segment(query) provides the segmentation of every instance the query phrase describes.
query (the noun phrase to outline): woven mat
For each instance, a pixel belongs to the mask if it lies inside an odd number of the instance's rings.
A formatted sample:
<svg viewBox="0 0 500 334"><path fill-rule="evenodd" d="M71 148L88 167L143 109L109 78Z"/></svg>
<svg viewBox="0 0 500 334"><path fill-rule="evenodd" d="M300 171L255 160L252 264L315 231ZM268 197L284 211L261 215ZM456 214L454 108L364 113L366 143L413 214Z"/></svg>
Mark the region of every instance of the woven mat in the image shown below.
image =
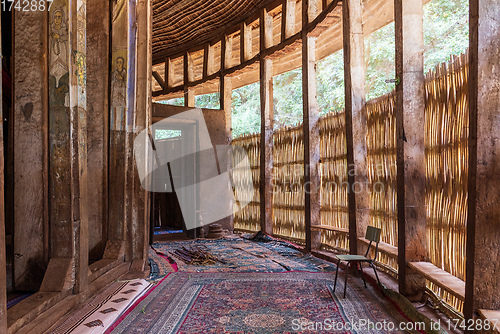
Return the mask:
<svg viewBox="0 0 500 334"><path fill-rule="evenodd" d="M83 308L73 314L55 329L50 333L59 334L79 334L102 333L130 306L147 291L152 287L152 284L140 279L129 281L115 282L99 294Z"/></svg>

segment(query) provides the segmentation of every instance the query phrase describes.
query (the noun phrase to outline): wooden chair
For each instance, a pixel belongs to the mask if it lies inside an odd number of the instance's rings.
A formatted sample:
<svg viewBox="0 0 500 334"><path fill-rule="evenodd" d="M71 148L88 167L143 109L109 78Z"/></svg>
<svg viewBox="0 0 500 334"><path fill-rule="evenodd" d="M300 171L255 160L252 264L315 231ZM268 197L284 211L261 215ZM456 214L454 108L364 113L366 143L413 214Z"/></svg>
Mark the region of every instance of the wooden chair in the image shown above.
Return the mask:
<svg viewBox="0 0 500 334"><path fill-rule="evenodd" d="M359 262L361 270L363 280L365 288L367 287L362 267L362 262L367 262L373 269L375 273L379 286L382 288L374 263L377 258L379 242L380 242L381 229L372 226L368 226L366 234L366 239L370 241L367 251L365 256L359 255L337 255L336 258L338 259L337 264L334 287L334 294L335 292L339 267L341 261L347 261L344 291L344 299L346 296L346 292L348 273L348 269L351 262ZM373 259L368 258L369 253L373 242L376 242L375 255Z"/></svg>

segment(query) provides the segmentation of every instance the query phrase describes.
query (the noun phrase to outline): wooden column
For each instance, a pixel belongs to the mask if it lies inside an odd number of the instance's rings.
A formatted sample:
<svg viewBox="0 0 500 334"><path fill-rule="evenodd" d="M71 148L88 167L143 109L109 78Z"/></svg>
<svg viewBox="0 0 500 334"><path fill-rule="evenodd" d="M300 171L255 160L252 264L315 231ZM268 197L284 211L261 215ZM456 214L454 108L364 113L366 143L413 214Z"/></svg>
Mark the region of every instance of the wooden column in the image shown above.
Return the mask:
<svg viewBox="0 0 500 334"><path fill-rule="evenodd" d="M6 265L5 221L4 198L4 188L5 184L4 179L4 140L3 125L0 129L0 332L7 333L7 297L6 293L7 289L7 284ZM0 119L3 120L3 90L0 85ZM0 42L0 55L3 56L3 54ZM0 37L1 35L1 17L0 19ZM0 73L0 82L2 82L2 73Z"/></svg>
<svg viewBox="0 0 500 334"><path fill-rule="evenodd" d="M172 88L174 83L173 74L173 67L172 62L170 58L167 58L165 61L165 82L166 88Z"/></svg>
<svg viewBox="0 0 500 334"><path fill-rule="evenodd" d="M87 125L87 92L85 72L86 68L86 55L87 25L86 4L85 0L70 0L70 7L71 14L70 29L71 50L74 50L74 57L70 67L70 80L70 100L72 125L75 135L72 136L72 159L72 185L73 220L76 231L74 238L75 242L75 292L81 292L86 290L89 282L88 270L89 258L89 228L90 204L88 184L88 148Z"/></svg>
<svg viewBox="0 0 500 334"><path fill-rule="evenodd" d="M184 56L184 106L194 108L195 106L195 98L194 91L193 89L189 87L189 84L192 80L192 61L190 56L188 52Z"/></svg>
<svg viewBox="0 0 500 334"><path fill-rule="evenodd" d="M91 261L99 260L102 256L107 239L108 220L107 222L108 173L109 97L109 53L110 31L109 27L110 3L97 0L88 0L88 21L87 28L88 32L87 55L87 75L88 107L88 140L90 144L88 148L88 165L93 174L89 181L89 196L95 200L89 202L89 254Z"/></svg>
<svg viewBox="0 0 500 334"><path fill-rule="evenodd" d="M47 38L48 21L47 12L24 12L15 10L13 14L14 21L13 32L15 42L13 46L13 52L15 59L13 70L13 86L15 87L12 104L13 112L13 157L15 167L13 171L15 186L13 192L14 214L14 238L13 243L14 253L22 256L14 256L14 283L17 290L35 291L39 289L48 260L49 228L48 209L45 205L46 197L48 202L48 163L49 149L53 153L57 148L48 144L49 129L48 118L49 113L48 106L49 88L46 55L49 49ZM35 196L29 196L25 194L38 194Z"/></svg>
<svg viewBox="0 0 500 334"><path fill-rule="evenodd" d="M273 195L272 181L273 175L273 129L274 125L273 100L273 63L271 59L261 57L260 62L260 89L261 111L260 159L260 208L261 230L266 233L273 234L273 205L272 207ZM264 50L272 45L272 19L265 9L261 11L260 22L260 51Z"/></svg>
<svg viewBox="0 0 500 334"><path fill-rule="evenodd" d="M425 281L417 274L410 271L406 264L411 261L425 261L427 257L426 234L425 177L425 148L424 144L425 122L424 115L425 107L423 61L423 5L422 0L395 0L396 79L399 83L396 87L396 100L395 111L396 115L397 155L397 189L399 289L401 293L412 299L421 299L425 288Z"/></svg>
<svg viewBox="0 0 500 334"><path fill-rule="evenodd" d="M293 35L295 30L295 14L296 0L285 0L283 3L282 13L281 40L282 42Z"/></svg>
<svg viewBox="0 0 500 334"><path fill-rule="evenodd" d="M130 66L129 41L129 2L125 0L119 0L113 3L112 13L118 13L112 17L111 49L110 98L109 145L109 154L108 223L108 242L104 256L106 258L113 258L124 255L124 244L127 227L125 184L127 167L126 148L126 126L127 116L131 107L129 97L130 84L129 79L132 74ZM114 243L119 252L111 251Z"/></svg>
<svg viewBox="0 0 500 334"><path fill-rule="evenodd" d="M244 21L241 25L240 34L240 63L243 63L248 60L252 58L252 27L247 25Z"/></svg>
<svg viewBox="0 0 500 334"><path fill-rule="evenodd" d="M464 317L470 320L478 309L500 310L500 283L497 278L500 271L500 259L499 255L500 243L500 205L500 170L498 166L500 159L500 119L499 115L500 97L500 69L498 65L500 56L500 3L495 0L470 0L470 43L469 110L469 165L467 239L466 301L464 307Z"/></svg>
<svg viewBox="0 0 500 334"><path fill-rule="evenodd" d="M137 89L135 113L134 116L134 142L139 133L151 125L152 79L150 75L152 71L152 46L150 42L152 37L151 12L151 0L139 0L137 3L137 36L147 36L147 38L137 38L137 64L136 85ZM134 177L132 220L133 250L132 256L133 262L133 270L138 270L143 271L147 263L148 256L149 236L149 214L150 210L148 193L141 185L141 181L138 174L137 167L134 162L134 168L133 179Z"/></svg>
<svg viewBox="0 0 500 334"><path fill-rule="evenodd" d="M273 78L272 74L273 70L273 64L271 59L263 58L260 62L260 88L261 110L260 164L260 190L261 230L266 233L273 234L273 208L272 204L273 198L273 189L272 185L273 171L273 128L274 124L273 101Z"/></svg>
<svg viewBox="0 0 500 334"><path fill-rule="evenodd" d="M366 137L367 131L366 116L364 108L365 102L365 79L364 56L363 13L363 4L361 0L345 0L343 4L343 28L345 91L345 109L347 140L347 154L349 189L348 197L349 201L349 242L350 254L358 254L358 237L364 237L369 223L369 195L367 171L366 148Z"/></svg>
<svg viewBox="0 0 500 334"><path fill-rule="evenodd" d="M319 106L317 102L316 67L316 47L316 37L311 37L307 36L307 32L303 29L302 36L302 78L303 100L303 127L304 149L304 180L305 202L305 225L306 251L311 251L312 246L311 235L311 225L320 225L320 178L318 169L319 167L320 156L319 117ZM321 233L319 230L314 233ZM305 27L307 22L303 22ZM305 7L306 11L307 16L307 7ZM302 2L307 4L307 1Z"/></svg>

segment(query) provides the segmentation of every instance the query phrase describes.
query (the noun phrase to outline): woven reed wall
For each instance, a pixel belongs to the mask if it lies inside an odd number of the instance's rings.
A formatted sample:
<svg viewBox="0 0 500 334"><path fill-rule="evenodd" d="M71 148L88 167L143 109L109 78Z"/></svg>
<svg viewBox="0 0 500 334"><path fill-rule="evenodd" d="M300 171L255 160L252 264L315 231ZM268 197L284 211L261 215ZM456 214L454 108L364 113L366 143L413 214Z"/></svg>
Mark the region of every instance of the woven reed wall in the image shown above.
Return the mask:
<svg viewBox="0 0 500 334"><path fill-rule="evenodd" d="M382 229L381 240L386 243L397 246L398 235L397 226L397 190L396 177L397 173L396 156L396 123L394 110L395 98L395 93L390 93L368 102L365 107L367 122L367 133L366 142L367 148L368 184L370 195L370 225L375 226ZM382 253L378 261L388 267L398 271L397 261L390 257L383 254Z"/></svg>
<svg viewBox="0 0 500 334"><path fill-rule="evenodd" d="M467 206L468 120L468 88L467 84L468 62L467 55L463 55L437 67L426 75L426 101L425 120L427 237L430 259L432 263L461 279L465 280L465 257ZM394 107L395 95L391 93L368 102L365 108L367 117L367 158L371 213L370 224L382 228L382 241L397 247L396 164L396 133ZM274 161L273 230L275 235L304 240L303 145L302 126L277 130L274 135ZM319 166L321 181L321 225L348 229L347 174L344 113L332 113L320 118L320 140L321 162ZM233 140L233 145L240 145L249 151L254 175L254 202L235 216L235 227L250 230L259 230L259 139L258 134ZM332 231L322 230L322 244L337 249L348 249L348 234ZM459 300L428 282L429 288L458 311L462 312L463 305ZM379 262L397 271L397 261L389 256L381 255Z"/></svg>
<svg viewBox="0 0 500 334"><path fill-rule="evenodd" d="M431 262L437 266L459 278L465 281L466 240L468 159L468 56L465 54L440 65L426 75L426 108L425 112L426 179L427 231L428 248ZM430 288L458 311L462 312L463 306L461 301L434 286L429 284Z"/></svg>
<svg viewBox="0 0 500 334"><path fill-rule="evenodd" d="M305 217L304 205L305 201L304 192L304 169L303 165L304 157L303 130L301 125L294 127L285 127L274 132L273 137L273 233L276 235L304 241L305 237L304 221Z"/></svg>
<svg viewBox="0 0 500 334"><path fill-rule="evenodd" d="M232 145L240 147L246 151L249 161L251 169L251 176L247 170L232 169L232 176L234 189L246 189L245 185L252 181L253 185L253 192L249 193L235 193L235 197L242 200L246 200L250 199L250 203L243 208L238 207L238 203L234 203L234 228L249 231L260 231L260 193L259 189L260 179L260 134L255 134L237 138L232 141ZM240 150L234 150L233 161L233 167L237 162L241 161Z"/></svg>
<svg viewBox="0 0 500 334"><path fill-rule="evenodd" d="M345 130L345 115L342 111L341 113L331 113L321 117L319 121L320 143L320 160L319 169L321 180L321 184L320 195L321 201L320 224L340 228L348 229L348 200L347 163L346 141ZM322 243L333 248L344 250L349 250L348 235L334 231L322 230L321 237Z"/></svg>

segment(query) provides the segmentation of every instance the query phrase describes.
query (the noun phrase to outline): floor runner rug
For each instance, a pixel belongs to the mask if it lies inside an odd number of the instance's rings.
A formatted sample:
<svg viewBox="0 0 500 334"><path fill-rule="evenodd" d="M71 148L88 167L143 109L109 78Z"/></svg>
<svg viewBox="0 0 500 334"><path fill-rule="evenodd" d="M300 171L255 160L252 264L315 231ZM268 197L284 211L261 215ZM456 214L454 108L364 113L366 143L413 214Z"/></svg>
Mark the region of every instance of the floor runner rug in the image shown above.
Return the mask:
<svg viewBox="0 0 500 334"><path fill-rule="evenodd" d="M149 248L149 254L150 274L146 280L150 282L156 282L165 277L169 272L175 271L167 257L156 253L155 249Z"/></svg>
<svg viewBox="0 0 500 334"><path fill-rule="evenodd" d="M105 290L101 292L92 300L81 309L73 314L50 333L59 334L79 334L102 333L121 316L120 315L152 287L152 284L142 279L127 281L118 281L113 283Z"/></svg>
<svg viewBox="0 0 500 334"><path fill-rule="evenodd" d="M208 239L176 242L165 242L153 244L153 248L166 256L170 257L175 261L180 272L274 272L297 271L330 272L335 271L335 265L331 263L303 253L295 249L281 245L275 245L272 247L266 243L254 242L241 238L231 238L229 239L207 240ZM207 250L226 263L218 263L200 266L187 264L173 255L173 251L184 246L198 246Z"/></svg>
<svg viewBox="0 0 500 334"><path fill-rule="evenodd" d="M180 333L184 334L207 333L328 333L414 333L410 331L399 331L399 324L409 321L396 307L370 286L366 289L350 280L347 289L347 297L343 298L343 279L339 279L337 286L337 293L333 294L334 275L330 273L289 272L283 273L185 273L177 272L169 275L156 287L140 300L109 329L107 333L154 333L167 334ZM394 324L394 330L386 330L391 328Z"/></svg>

